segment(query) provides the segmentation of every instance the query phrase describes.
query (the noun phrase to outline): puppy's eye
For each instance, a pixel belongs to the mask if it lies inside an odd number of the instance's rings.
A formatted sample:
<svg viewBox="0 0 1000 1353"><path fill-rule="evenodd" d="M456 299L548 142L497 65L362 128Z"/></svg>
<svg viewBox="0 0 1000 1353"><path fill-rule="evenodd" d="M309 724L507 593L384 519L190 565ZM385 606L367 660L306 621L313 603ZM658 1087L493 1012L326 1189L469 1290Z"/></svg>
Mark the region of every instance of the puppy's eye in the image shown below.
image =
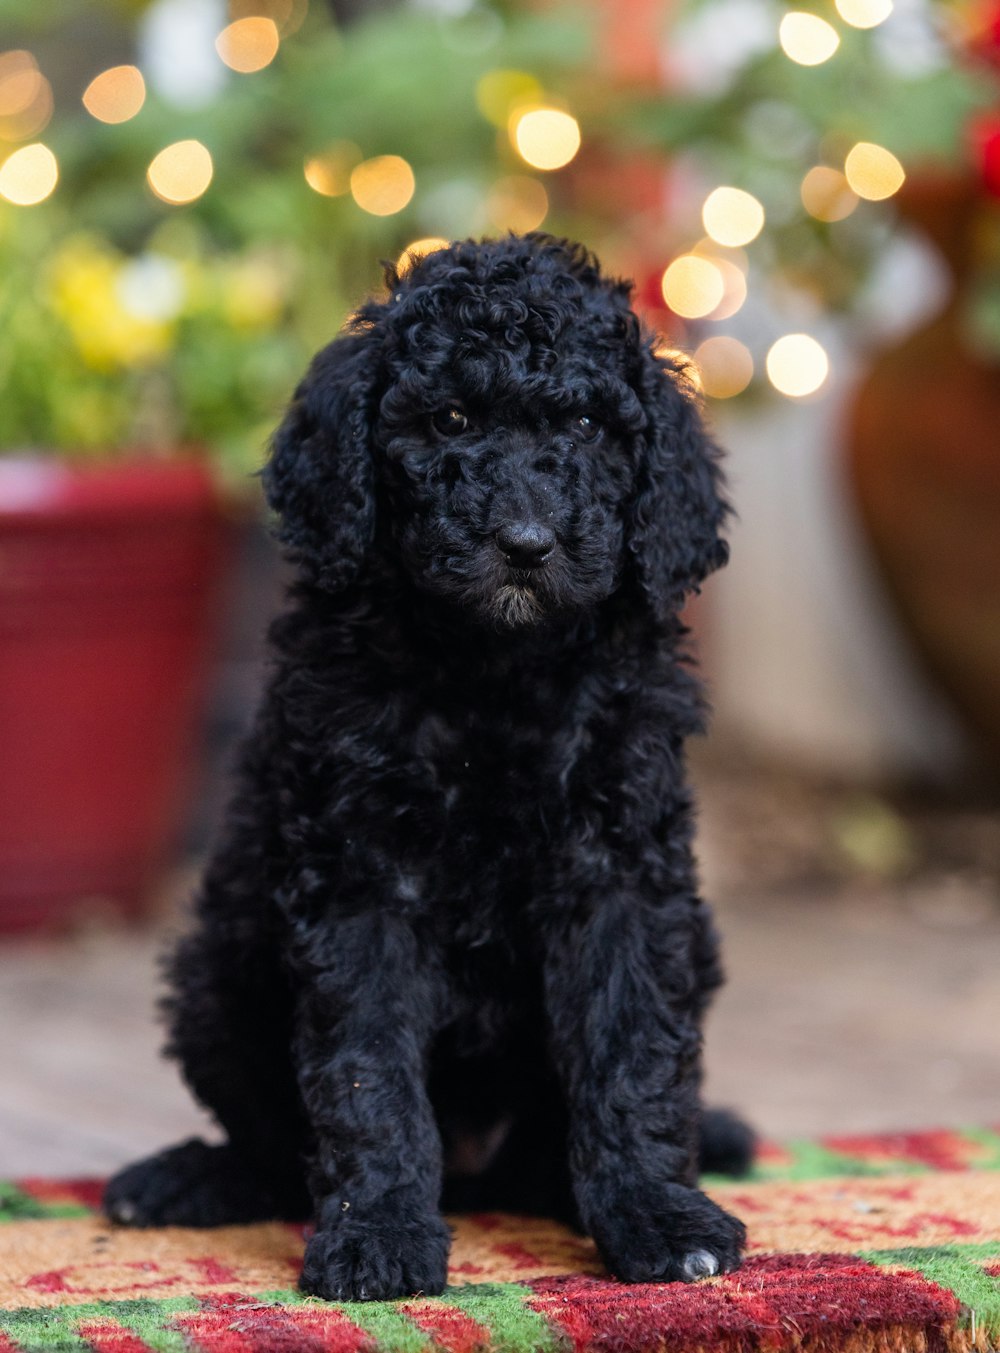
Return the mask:
<svg viewBox="0 0 1000 1353"><path fill-rule="evenodd" d="M469 421L462 409L454 405L450 405L435 411L432 416L432 424L434 428L441 436L450 437L461 435L468 427Z"/></svg>
<svg viewBox="0 0 1000 1353"><path fill-rule="evenodd" d="M588 415L583 415L573 420L572 430L579 439L587 442L595 440L602 433L602 426L597 420Z"/></svg>

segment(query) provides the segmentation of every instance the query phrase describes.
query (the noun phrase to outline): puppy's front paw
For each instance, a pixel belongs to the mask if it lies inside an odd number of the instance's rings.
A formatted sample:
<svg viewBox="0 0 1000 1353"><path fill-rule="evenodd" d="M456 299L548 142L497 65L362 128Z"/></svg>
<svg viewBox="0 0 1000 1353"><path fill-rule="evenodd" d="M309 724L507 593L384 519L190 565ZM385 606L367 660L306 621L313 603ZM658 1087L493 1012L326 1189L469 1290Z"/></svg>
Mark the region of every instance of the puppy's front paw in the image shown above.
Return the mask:
<svg viewBox="0 0 1000 1353"><path fill-rule="evenodd" d="M305 1292L331 1300L342 1301L390 1300L416 1294L435 1295L442 1293L446 1282L450 1232L442 1219L432 1214L415 1220L404 1216L389 1221L384 1216L366 1221L363 1217L341 1218L320 1227L307 1243L300 1285Z"/></svg>
<svg viewBox="0 0 1000 1353"><path fill-rule="evenodd" d="M740 1265L746 1238L745 1225L696 1189L670 1184L667 1188L628 1205L613 1201L592 1224L593 1237L610 1272L628 1282L691 1281L736 1269Z"/></svg>

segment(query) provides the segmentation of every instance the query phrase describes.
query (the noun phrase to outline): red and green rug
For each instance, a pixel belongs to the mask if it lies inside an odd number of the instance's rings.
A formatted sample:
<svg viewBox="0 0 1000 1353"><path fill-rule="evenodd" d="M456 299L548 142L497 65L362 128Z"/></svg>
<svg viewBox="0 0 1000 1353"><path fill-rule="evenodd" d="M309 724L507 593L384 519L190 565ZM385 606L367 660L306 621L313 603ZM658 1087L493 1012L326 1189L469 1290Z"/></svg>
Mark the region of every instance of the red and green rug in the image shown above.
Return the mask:
<svg viewBox="0 0 1000 1353"><path fill-rule="evenodd" d="M110 1228L97 1212L98 1182L30 1179L0 1186L0 1353L340 1353L758 1353L992 1353L1000 1348L1000 1129L832 1139L765 1149L751 1180L708 1184L713 1197L745 1218L750 1239L747 1261L739 1272L693 1285L627 1285L607 1278L591 1243L549 1222L502 1216L457 1218L449 1286L443 1296L387 1303L326 1304L295 1290L303 1228L274 1224L201 1231L174 1229L141 1232Z"/></svg>

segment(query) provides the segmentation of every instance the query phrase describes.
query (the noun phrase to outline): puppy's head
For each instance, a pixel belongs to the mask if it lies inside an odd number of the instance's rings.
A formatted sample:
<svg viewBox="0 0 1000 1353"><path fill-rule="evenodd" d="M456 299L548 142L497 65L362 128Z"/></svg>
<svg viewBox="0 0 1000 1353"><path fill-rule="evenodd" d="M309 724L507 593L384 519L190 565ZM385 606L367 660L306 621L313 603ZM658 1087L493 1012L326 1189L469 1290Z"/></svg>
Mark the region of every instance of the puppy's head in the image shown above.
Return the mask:
<svg viewBox="0 0 1000 1353"><path fill-rule="evenodd" d="M629 306L628 285L603 278L594 259L578 246L540 235L482 243L464 242L425 257L401 278L389 275L389 299L362 307L348 331L317 356L277 436L264 480L269 499L281 518L280 535L310 581L335 591L357 576L371 550L389 551L420 590L495 627L519 627L591 609L620 589L630 589L662 615L727 556L719 532L725 517L715 450L706 437L683 370L657 358Z"/></svg>

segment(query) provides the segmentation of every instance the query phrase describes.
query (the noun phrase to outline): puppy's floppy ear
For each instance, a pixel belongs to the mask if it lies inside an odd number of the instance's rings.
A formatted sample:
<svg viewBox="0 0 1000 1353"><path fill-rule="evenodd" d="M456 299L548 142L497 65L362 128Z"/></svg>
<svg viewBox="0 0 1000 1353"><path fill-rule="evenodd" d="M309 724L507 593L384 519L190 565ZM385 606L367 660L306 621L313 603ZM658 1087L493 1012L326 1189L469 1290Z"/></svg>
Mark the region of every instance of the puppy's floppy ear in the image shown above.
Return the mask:
<svg viewBox="0 0 1000 1353"><path fill-rule="evenodd" d="M656 357L647 341L642 348L637 392L648 422L639 439L639 476L628 543L643 590L658 615L670 611L711 572L727 562L729 549L720 533L731 510L722 493L720 453L706 431L694 389L683 362Z"/></svg>
<svg viewBox="0 0 1000 1353"><path fill-rule="evenodd" d="M277 536L306 580L334 592L356 578L374 536L375 493L371 443L378 364L376 331L369 327L341 335L316 355L273 439L270 456L262 475L268 505L278 514Z"/></svg>

